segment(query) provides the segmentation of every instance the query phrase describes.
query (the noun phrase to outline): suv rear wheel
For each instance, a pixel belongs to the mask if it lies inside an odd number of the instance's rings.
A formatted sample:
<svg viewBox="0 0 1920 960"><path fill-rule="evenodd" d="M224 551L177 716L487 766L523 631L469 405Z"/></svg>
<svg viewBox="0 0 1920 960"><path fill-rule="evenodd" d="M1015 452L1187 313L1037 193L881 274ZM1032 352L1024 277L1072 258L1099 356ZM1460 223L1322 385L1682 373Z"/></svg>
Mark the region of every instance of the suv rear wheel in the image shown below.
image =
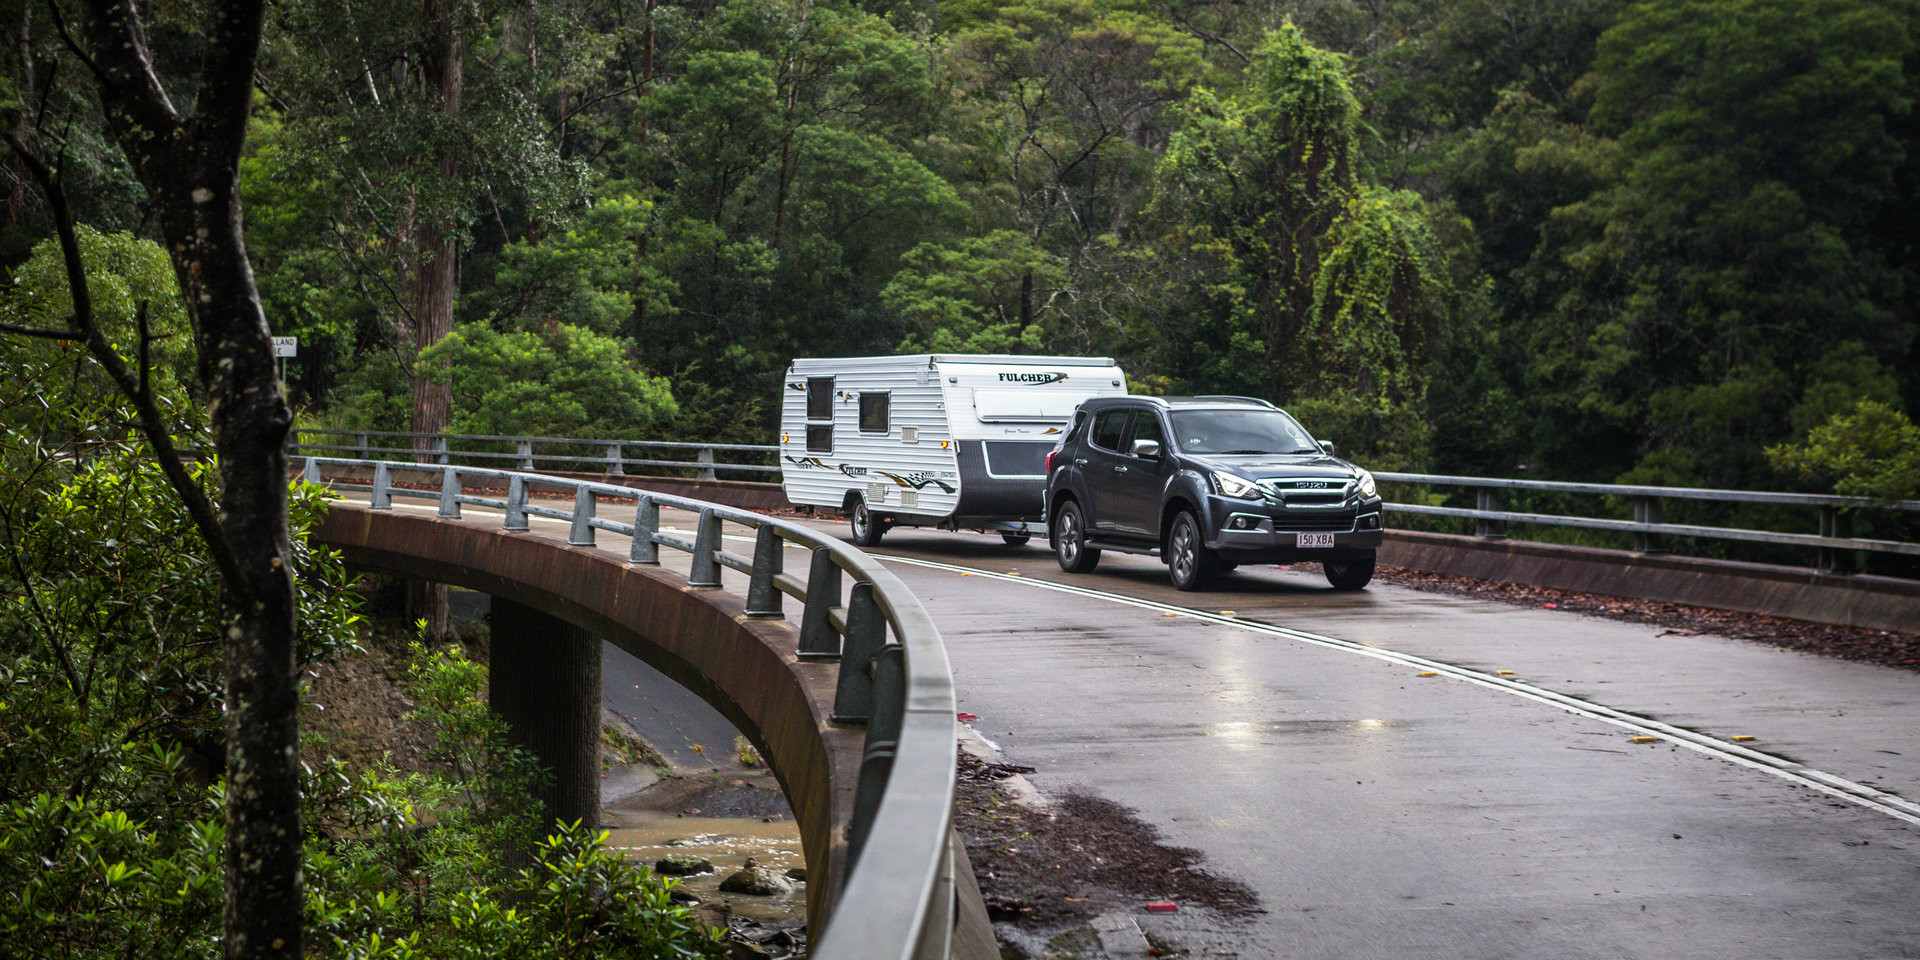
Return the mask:
<svg viewBox="0 0 1920 960"><path fill-rule="evenodd" d="M1182 510L1174 518L1167 537L1166 557L1173 586L1182 591L1201 590L1208 585L1219 571L1219 561L1216 555L1206 547L1198 522L1190 511Z"/></svg>
<svg viewBox="0 0 1920 960"><path fill-rule="evenodd" d="M1370 582L1375 568L1375 558L1369 557L1360 560L1332 561L1323 562L1324 572L1329 582L1334 588L1342 590L1355 590L1363 588Z"/></svg>
<svg viewBox="0 0 1920 960"><path fill-rule="evenodd" d="M850 515L852 539L855 544L862 547L872 547L880 542L884 529L883 524L872 515L863 499L854 502Z"/></svg>
<svg viewBox="0 0 1920 960"><path fill-rule="evenodd" d="M1071 573L1085 573L1094 570L1100 558L1100 550L1087 546L1084 516L1076 502L1069 499L1061 502L1051 516L1049 536L1058 564L1065 571Z"/></svg>

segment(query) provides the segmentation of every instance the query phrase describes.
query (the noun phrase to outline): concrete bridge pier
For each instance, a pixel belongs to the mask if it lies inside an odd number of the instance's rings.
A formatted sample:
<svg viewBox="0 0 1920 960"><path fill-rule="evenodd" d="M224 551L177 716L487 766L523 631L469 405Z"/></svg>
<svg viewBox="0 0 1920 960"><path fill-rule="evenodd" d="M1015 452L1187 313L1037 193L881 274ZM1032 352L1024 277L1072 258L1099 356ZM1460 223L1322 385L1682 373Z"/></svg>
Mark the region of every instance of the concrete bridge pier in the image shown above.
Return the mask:
<svg viewBox="0 0 1920 960"><path fill-rule="evenodd" d="M553 779L535 794L541 808L542 837L555 819L568 822L578 820L588 827L598 826L601 730L601 641L583 629L532 608L496 596L491 599L489 694L491 706L508 724L510 743L528 750Z"/></svg>

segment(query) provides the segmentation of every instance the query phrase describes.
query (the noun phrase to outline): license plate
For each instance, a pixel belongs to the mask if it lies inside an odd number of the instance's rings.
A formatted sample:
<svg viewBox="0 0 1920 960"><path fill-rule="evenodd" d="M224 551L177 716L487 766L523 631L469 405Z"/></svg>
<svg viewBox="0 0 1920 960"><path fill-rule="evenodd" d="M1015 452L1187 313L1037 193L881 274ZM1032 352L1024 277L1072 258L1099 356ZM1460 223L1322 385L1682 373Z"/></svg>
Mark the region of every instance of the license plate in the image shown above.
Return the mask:
<svg viewBox="0 0 1920 960"><path fill-rule="evenodd" d="M1335 546L1335 535L1331 533L1309 533L1304 532L1296 534L1296 548L1331 548Z"/></svg>

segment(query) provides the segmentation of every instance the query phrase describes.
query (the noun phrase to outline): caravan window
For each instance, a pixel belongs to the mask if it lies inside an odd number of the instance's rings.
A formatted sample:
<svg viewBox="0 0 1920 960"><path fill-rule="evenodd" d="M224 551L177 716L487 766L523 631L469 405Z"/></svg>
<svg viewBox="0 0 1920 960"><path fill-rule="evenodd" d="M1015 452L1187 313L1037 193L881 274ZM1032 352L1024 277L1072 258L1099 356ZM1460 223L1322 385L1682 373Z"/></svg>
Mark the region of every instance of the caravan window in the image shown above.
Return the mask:
<svg viewBox="0 0 1920 960"><path fill-rule="evenodd" d="M827 421L833 419L832 405L834 382L833 377L809 377L807 381L807 397L806 418L810 421Z"/></svg>
<svg viewBox="0 0 1920 960"><path fill-rule="evenodd" d="M890 427L889 413L890 401L890 394L885 392L862 392L859 397L859 430L864 433L887 433Z"/></svg>
<svg viewBox="0 0 1920 960"><path fill-rule="evenodd" d="M807 450L811 453L831 453L833 449L833 428L831 424L810 425L806 427Z"/></svg>

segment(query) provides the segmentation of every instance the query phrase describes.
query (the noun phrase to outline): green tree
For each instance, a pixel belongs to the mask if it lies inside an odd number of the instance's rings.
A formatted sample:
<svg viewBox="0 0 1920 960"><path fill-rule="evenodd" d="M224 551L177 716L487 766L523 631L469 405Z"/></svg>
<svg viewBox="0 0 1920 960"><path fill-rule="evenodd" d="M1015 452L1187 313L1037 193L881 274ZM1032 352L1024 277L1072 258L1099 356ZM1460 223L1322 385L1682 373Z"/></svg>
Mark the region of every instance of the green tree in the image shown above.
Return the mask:
<svg viewBox="0 0 1920 960"><path fill-rule="evenodd" d="M1777 470L1831 485L1834 494L1867 497L1886 502L1920 498L1920 429L1902 411L1875 400L1861 400L1853 410L1837 414L1809 432L1804 443L1770 446L1765 454Z"/></svg>
<svg viewBox="0 0 1920 960"><path fill-rule="evenodd" d="M1584 473L1607 468L1596 455L1632 443L1645 454L1636 478L1733 486L1751 482L1764 472L1759 450L1783 437L1791 410L1805 395L1812 367L1836 343L1853 340L1875 357L1897 362L1908 356L1915 333L1914 312L1900 292L1912 281L1873 229L1892 194L1902 150L1888 128L1910 109L1903 63L1912 48L1901 6L1824 0L1694 0L1630 8L1600 40L1592 77L1591 129L1618 145L1616 173L1587 197L1557 211L1529 282L1560 291L1546 319L1533 330L1531 379L1548 406L1569 412L1546 421L1558 441L1549 460Z"/></svg>
<svg viewBox="0 0 1920 960"><path fill-rule="evenodd" d="M600 335L585 327L562 324L547 330L499 333L483 325L460 326L424 355L420 363L429 376L448 385L454 400L453 432L487 435L521 435L600 438L650 437L678 411L668 383L637 368L629 358L632 344Z"/></svg>
<svg viewBox="0 0 1920 960"><path fill-rule="evenodd" d="M169 428L191 436L204 429L204 412L188 401L196 381L195 358L188 319L169 260L159 244L123 233L105 235L81 224L74 229L79 254L87 270L87 295L107 341L124 356L144 356L148 380ZM71 340L0 337L0 366L9 380L34 386L33 391L9 390L0 406L0 420L19 442L7 445L7 452L40 457L47 448L74 441L124 438L138 418L127 407L118 385ZM50 239L41 241L0 290L0 323L18 328L57 329L76 307L60 242Z"/></svg>
<svg viewBox="0 0 1920 960"><path fill-rule="evenodd" d="M1462 300L1478 283L1441 244L1433 211L1414 194L1373 187L1363 175L1361 110L1343 57L1310 45L1299 29L1290 25L1272 33L1251 57L1244 88L1228 97L1201 90L1191 100L1164 157L1153 204L1173 313L1164 323L1161 357L1192 390L1242 392L1292 402L1318 396L1373 413L1379 422L1349 435L1372 436L1393 428L1410 434L1378 446L1423 452L1428 383L1453 325L1463 321Z"/></svg>
<svg viewBox="0 0 1920 960"><path fill-rule="evenodd" d="M1201 90L1184 110L1182 127L1165 152L1153 205L1166 226L1165 244L1171 257L1201 263L1187 293L1206 314L1192 348L1190 376L1264 396L1291 396L1315 365L1302 352L1301 330L1313 312L1314 286L1327 235L1358 189L1360 106L1353 93L1344 58L1312 46L1291 23L1272 33L1253 55L1242 92L1224 97Z"/></svg>
<svg viewBox="0 0 1920 960"><path fill-rule="evenodd" d="M904 352L977 353L1040 353L1046 336L1042 326L1059 314L1047 305L1048 293L1065 275L1057 260L1036 249L1022 233L1005 230L948 244L924 244L910 252L882 295L883 301L911 324L915 331L899 348Z"/></svg>

